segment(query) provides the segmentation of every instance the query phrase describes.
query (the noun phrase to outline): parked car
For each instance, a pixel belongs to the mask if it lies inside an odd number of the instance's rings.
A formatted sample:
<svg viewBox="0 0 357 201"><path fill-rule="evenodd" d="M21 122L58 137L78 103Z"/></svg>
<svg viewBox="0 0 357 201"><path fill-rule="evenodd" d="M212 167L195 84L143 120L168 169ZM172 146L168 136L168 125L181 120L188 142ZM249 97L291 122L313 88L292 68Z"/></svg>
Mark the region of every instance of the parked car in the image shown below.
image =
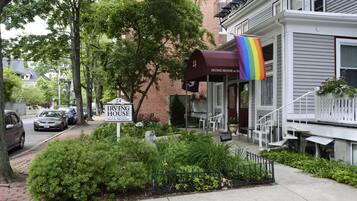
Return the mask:
<svg viewBox="0 0 357 201"><path fill-rule="evenodd" d="M34 122L34 129L35 131L42 130L66 130L64 129L68 128L68 123L67 118L64 112L52 110L48 110L50 111L44 111L39 114Z"/></svg>
<svg viewBox="0 0 357 201"><path fill-rule="evenodd" d="M5 110L5 140L7 147L8 151L14 148L20 148L20 149L24 148L25 140L25 133L22 120L20 118L15 112L11 111Z"/></svg>
<svg viewBox="0 0 357 201"><path fill-rule="evenodd" d="M77 113L75 109L71 107L69 108L60 108L59 111L64 111L66 115L68 124L71 125L72 125L76 124L77 120Z"/></svg>
<svg viewBox="0 0 357 201"><path fill-rule="evenodd" d="M90 116L88 116L87 108L83 108L84 119L86 119ZM93 110L91 113L91 117L95 116L94 115Z"/></svg>

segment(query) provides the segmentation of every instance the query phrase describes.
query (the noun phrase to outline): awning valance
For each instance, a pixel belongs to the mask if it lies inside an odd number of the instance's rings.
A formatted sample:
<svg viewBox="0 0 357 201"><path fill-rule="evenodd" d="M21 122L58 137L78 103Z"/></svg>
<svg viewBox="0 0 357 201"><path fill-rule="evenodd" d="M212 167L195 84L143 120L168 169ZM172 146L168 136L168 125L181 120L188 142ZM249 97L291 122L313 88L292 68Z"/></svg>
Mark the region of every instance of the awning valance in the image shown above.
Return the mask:
<svg viewBox="0 0 357 201"><path fill-rule="evenodd" d="M185 73L185 81L206 81L207 75L211 76L210 77L210 81L223 81L223 75L237 76L238 78L239 74L238 57L236 52L226 51L217 51L199 50L195 50L191 55L187 63L187 67Z"/></svg>
<svg viewBox="0 0 357 201"><path fill-rule="evenodd" d="M329 138L322 137L316 136L312 136L305 139L308 141L313 142L318 144L325 145L329 144L334 141L333 139Z"/></svg>

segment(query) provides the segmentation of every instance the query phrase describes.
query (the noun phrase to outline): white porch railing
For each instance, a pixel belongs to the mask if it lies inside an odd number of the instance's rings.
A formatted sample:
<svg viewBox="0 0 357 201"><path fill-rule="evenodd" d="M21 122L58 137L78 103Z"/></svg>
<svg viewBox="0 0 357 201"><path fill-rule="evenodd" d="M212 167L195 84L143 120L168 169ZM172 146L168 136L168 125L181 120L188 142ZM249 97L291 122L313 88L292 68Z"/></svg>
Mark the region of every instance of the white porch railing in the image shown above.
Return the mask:
<svg viewBox="0 0 357 201"><path fill-rule="evenodd" d="M307 122L315 112L310 110L309 105L315 105L315 98L317 89L306 93L292 101L281 107L272 111L259 119L258 120L255 127L253 139L259 140L259 146L261 149L264 142L266 149L269 143L274 143L289 139L295 139L295 132L299 130L299 124L307 124ZM286 115L288 115L289 110L292 110L294 114L298 116L298 119L293 118L291 119L293 123L297 123L297 128L290 128L292 131L292 135L288 135L288 129L285 124L287 119ZM276 136L273 135L275 129Z"/></svg>
<svg viewBox="0 0 357 201"><path fill-rule="evenodd" d="M332 95L327 95L325 96L317 96L316 101L316 113L315 115L317 120L322 121L330 122L347 123L357 123L357 97L352 98L348 97L336 97Z"/></svg>

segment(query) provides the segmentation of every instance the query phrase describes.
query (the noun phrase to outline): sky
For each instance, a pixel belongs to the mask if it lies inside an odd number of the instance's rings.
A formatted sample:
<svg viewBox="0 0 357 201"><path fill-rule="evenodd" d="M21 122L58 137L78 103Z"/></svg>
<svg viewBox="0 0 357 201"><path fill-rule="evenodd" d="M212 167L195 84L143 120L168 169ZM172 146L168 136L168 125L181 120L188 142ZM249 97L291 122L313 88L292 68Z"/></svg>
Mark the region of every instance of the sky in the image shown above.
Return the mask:
<svg viewBox="0 0 357 201"><path fill-rule="evenodd" d="M47 26L45 21L41 20L39 17L35 17L35 21L26 25L24 30L18 29L6 30L4 25L1 25L1 34L3 39L6 39L15 38L16 36L33 34L38 35L43 35L49 32L46 30Z"/></svg>

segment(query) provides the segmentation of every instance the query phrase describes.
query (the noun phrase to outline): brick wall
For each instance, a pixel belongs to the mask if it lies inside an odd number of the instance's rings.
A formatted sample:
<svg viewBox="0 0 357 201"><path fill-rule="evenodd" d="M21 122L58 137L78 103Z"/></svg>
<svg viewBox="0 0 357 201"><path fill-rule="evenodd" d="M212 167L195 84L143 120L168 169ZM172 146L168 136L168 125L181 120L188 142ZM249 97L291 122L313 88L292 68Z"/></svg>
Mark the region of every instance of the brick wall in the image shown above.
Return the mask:
<svg viewBox="0 0 357 201"><path fill-rule="evenodd" d="M161 122L165 123L169 123L169 97L172 95L185 95L185 91L181 89L182 85L181 80L171 80L167 74L161 74L159 77L159 87L157 90L153 85L150 89L147 96L144 101L140 110L140 113L152 113L156 116L160 118ZM218 12L217 5L217 0L206 0L201 3L200 7L202 12L204 16L203 22L203 26L211 32L214 36L215 41L216 45L220 45L226 42L225 36L219 34L219 22L217 18L214 18L214 15ZM200 93L205 94L206 88L206 83L200 83ZM137 106L138 99L133 103ZM214 48L214 46L210 44L210 49Z"/></svg>

